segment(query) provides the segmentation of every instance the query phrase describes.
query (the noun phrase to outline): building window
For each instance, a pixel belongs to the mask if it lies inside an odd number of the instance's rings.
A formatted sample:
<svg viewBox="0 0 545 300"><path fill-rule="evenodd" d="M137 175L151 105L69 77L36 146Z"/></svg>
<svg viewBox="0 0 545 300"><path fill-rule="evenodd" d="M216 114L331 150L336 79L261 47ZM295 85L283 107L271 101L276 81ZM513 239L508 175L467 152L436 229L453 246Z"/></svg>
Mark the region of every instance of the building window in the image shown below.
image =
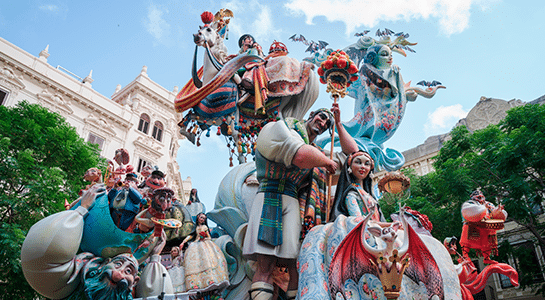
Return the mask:
<svg viewBox="0 0 545 300"><path fill-rule="evenodd" d="M161 122L157 121L154 124L152 135L156 140L160 141L162 140L163 126Z"/></svg>
<svg viewBox="0 0 545 300"><path fill-rule="evenodd" d="M4 104L7 99L8 93L2 90L0 90L0 105L4 105Z"/></svg>
<svg viewBox="0 0 545 300"><path fill-rule="evenodd" d="M515 246L515 254L517 255L516 264L518 272L525 271L532 279L532 283L539 283L544 282L544 279L535 247L533 241L529 241Z"/></svg>
<svg viewBox="0 0 545 300"><path fill-rule="evenodd" d="M150 165L151 165L151 163L141 158L139 158L137 172L140 173L145 166Z"/></svg>
<svg viewBox="0 0 545 300"><path fill-rule="evenodd" d="M519 276L530 276L532 283L539 283L544 282L544 277L540 265L536 250L533 241L528 241L517 245L513 245L514 266L513 267L519 272ZM506 288L513 287L508 277L501 274L499 274L501 287Z"/></svg>
<svg viewBox="0 0 545 300"><path fill-rule="evenodd" d="M104 141L105 141L104 138L102 138L92 133L89 133L88 140L87 140L88 142L93 144L97 144L99 148L99 150L101 150L103 149Z"/></svg>
<svg viewBox="0 0 545 300"><path fill-rule="evenodd" d="M150 118L147 114L143 113L140 117L139 125L138 126L138 130L146 134L148 134L149 126L150 122Z"/></svg>
<svg viewBox="0 0 545 300"><path fill-rule="evenodd" d="M175 138L173 138L171 139L170 148L170 156L173 157L175 156L174 150L176 149L175 145L176 141Z"/></svg>
<svg viewBox="0 0 545 300"><path fill-rule="evenodd" d="M500 280L501 288L504 289L508 288L513 287L513 286L510 281L509 277L506 276L502 274L499 274Z"/></svg>

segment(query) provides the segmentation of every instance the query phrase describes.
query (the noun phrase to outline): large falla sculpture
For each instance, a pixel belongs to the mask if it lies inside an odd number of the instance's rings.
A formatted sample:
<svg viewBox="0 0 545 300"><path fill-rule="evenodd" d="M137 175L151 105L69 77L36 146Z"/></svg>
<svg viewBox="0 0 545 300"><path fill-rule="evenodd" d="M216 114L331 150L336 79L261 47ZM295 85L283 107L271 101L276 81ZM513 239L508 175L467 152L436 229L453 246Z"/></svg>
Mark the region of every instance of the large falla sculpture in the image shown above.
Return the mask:
<svg viewBox="0 0 545 300"><path fill-rule="evenodd" d="M117 187L93 184L72 209L46 218L33 227L23 245L22 262L24 272L32 286L45 296L54 299L114 299L112 290L95 290L96 281L110 281L115 290L123 290L121 300L144 296L153 299L250 299L249 291L255 271L255 263L242 255L250 213L258 188L255 162L243 163L255 153L260 131L266 124L294 119L302 120L318 97L318 82L330 83L329 90L355 99L355 114L349 122L339 122L332 135L316 140L320 146L339 144L339 130L346 130L360 150L352 154L346 152L339 168L346 178L345 189L360 195L360 213L334 213L330 196L325 196L323 184L306 191L314 201L300 205L303 238L297 259L298 288L287 293L289 277L281 264L273 274L275 293L282 299L424 299L470 299L491 273L500 273L510 277L513 283L517 284L517 274L510 266L493 262L480 274L475 274L465 252L456 266L449 255L453 251L431 236L432 225L425 216L408 208L401 208L396 222L386 223L371 189L359 185L376 169L398 170L405 161L398 150L383 148L383 143L393 135L401 123L407 103L416 99L418 94L431 99L442 84L423 82L424 88L413 87L403 81L399 67L392 65L392 51L404 55L416 44L408 41L408 34L378 30L376 39L362 32L356 43L337 51L327 48L326 42L308 43L312 56L301 62L289 57L286 43L272 41L268 54L249 33L240 37L238 54L230 55L223 42L234 13L223 8L216 15L206 11L200 16L204 24L194 36L195 48L191 78L175 98L176 111L185 114L179 124L182 134L199 146L202 134L209 135L211 131L224 136L231 155L231 162L238 160L241 164L233 168L220 183L214 209L205 215L220 227L210 232L200 223L196 226L187 220L164 220L173 193L159 190L150 194L161 205L149 208L141 207L142 228L153 228L153 232L140 232L134 223L127 233L112 222L106 188ZM229 272L218 282L209 282L189 290L175 286L158 258L167 240L163 227L169 224L188 231L198 226L193 248L208 246L217 257L207 262L220 262L221 267L213 272ZM490 218L502 216L497 210L482 214L479 201L467 205L467 231L485 226L481 233L489 236L492 232ZM485 256L495 248L462 236L462 247L480 249ZM51 254L70 264L53 268L44 266L41 257ZM268 290L251 289L253 299L270 299ZM396 186L394 181L401 178L399 185L403 190L409 186L401 176L392 176L388 187ZM204 48L204 65L200 70L197 66L198 48ZM198 270L206 273L211 266L206 264ZM307 121L301 121L301 127L293 126L302 132ZM63 240L73 235L73 242L67 243ZM48 247L39 244L48 237ZM301 197L303 190L297 190L294 196ZM332 117L323 112L322 121ZM191 262L186 261L175 267L183 267ZM55 230L43 229L62 224ZM138 265L147 259L147 266Z"/></svg>

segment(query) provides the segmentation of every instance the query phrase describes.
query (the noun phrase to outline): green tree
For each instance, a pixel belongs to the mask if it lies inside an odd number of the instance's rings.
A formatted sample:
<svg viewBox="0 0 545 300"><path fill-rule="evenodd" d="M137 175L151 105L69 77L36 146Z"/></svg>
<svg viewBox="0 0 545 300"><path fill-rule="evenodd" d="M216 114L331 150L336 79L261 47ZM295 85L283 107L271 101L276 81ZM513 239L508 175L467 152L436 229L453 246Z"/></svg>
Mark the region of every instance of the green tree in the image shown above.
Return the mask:
<svg viewBox="0 0 545 300"><path fill-rule="evenodd" d="M413 185L413 198L426 200L434 206L443 221L433 225L442 227L441 237L449 231L458 236L461 228L460 208L462 203L468 199L471 191L480 188L489 201L504 205L509 215L508 219L528 229L541 247L545 250L544 225L537 220L541 212L545 186L544 178L545 172L545 106L537 105L526 105L509 110L505 119L498 125L491 125L484 129L471 133L463 126L455 128L451 133L452 139L445 143L434 163L435 171L416 181ZM521 275L521 286L528 286L532 283L523 279L531 276ZM431 232L437 237L437 233Z"/></svg>
<svg viewBox="0 0 545 300"><path fill-rule="evenodd" d="M46 216L64 209L63 205L66 199L70 202L77 197L77 192L84 186L83 175L89 167L104 166L105 162L99 157L97 146L86 142L78 136L76 130L59 115L39 106L24 101L13 107L0 106L0 191L0 262L0 299L13 299L17 298L32 299L38 296L25 281L20 264L20 250L27 231L36 222Z"/></svg>
<svg viewBox="0 0 545 300"><path fill-rule="evenodd" d="M399 204L405 205L423 214L425 214L433 225L432 235L440 241L447 237L454 236L460 236L462 223L461 210L462 199L466 200L467 196L458 200L452 202L453 194L443 192L442 190L447 189L435 171L422 176L416 175L415 171L411 169L406 169L402 172L411 180L410 195L391 196L391 195L384 197L379 200L381 209L386 217L399 210ZM388 202L390 196L392 200Z"/></svg>

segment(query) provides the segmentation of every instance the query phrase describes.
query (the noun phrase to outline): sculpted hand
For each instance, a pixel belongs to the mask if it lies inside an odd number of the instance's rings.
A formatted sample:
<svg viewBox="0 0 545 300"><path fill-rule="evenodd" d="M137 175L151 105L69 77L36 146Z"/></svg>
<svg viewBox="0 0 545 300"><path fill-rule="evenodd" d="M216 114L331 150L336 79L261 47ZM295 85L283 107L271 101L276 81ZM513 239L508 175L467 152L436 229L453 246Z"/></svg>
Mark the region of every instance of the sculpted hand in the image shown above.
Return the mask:
<svg viewBox="0 0 545 300"><path fill-rule="evenodd" d="M327 160L329 160L325 166L325 167L330 174L335 174L337 167L337 163L330 159Z"/></svg>
<svg viewBox="0 0 545 300"><path fill-rule="evenodd" d="M406 97L408 101L415 101L418 95L416 91L412 90L408 90L405 94Z"/></svg>
<svg viewBox="0 0 545 300"><path fill-rule="evenodd" d="M151 251L151 255L158 254L160 254L166 244L167 239L166 234L164 230L163 229L161 235L159 238L156 245L155 246Z"/></svg>
<svg viewBox="0 0 545 300"><path fill-rule="evenodd" d="M340 123L341 119L340 112L339 104L337 103L333 103L331 110L332 114L333 113L335 121L336 124Z"/></svg>
<svg viewBox="0 0 545 300"><path fill-rule="evenodd" d="M94 185L86 191L84 192L81 198L81 206L89 210L92 205L93 205L95 200L97 196L106 192L105 186L101 183L102 184L96 184Z"/></svg>

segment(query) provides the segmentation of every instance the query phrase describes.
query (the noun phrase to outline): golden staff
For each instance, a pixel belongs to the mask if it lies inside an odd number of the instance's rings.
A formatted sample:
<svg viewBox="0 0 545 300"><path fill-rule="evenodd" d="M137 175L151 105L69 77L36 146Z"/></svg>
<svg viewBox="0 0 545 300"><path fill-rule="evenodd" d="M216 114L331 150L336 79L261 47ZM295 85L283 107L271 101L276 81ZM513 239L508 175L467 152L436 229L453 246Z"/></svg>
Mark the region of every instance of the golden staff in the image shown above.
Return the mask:
<svg viewBox="0 0 545 300"><path fill-rule="evenodd" d="M318 70L318 75L320 75L320 82L327 85L326 88L326 92L330 93L335 105L339 97L344 98L347 94L346 90L352 82L358 80L358 68L345 52L341 50L338 50L331 53L326 60L323 62ZM331 203L331 194L332 178L333 174L328 175L328 184L326 200L326 222L328 222L329 218ZM335 122L332 123L330 154L330 159L333 158L335 126Z"/></svg>

